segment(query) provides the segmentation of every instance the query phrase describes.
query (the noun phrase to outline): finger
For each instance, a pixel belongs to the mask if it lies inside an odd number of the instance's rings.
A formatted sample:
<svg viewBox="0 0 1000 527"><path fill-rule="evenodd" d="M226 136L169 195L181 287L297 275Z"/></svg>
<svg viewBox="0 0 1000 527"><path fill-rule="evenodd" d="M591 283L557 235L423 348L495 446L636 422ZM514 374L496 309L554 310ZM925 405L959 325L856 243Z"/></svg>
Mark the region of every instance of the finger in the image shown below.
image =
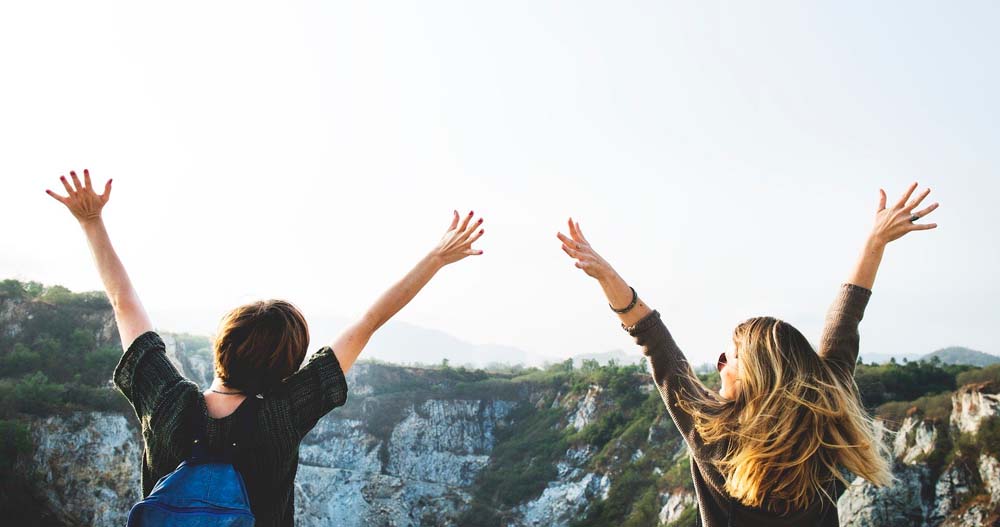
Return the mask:
<svg viewBox="0 0 1000 527"><path fill-rule="evenodd" d="M109 179L105 186L105 190L101 197L106 203L108 199L109 199L111 191L113 179Z"/></svg>
<svg viewBox="0 0 1000 527"><path fill-rule="evenodd" d="M576 241L580 241L579 233L577 231L575 223L572 218L568 219L569 232L571 237Z"/></svg>
<svg viewBox="0 0 1000 527"><path fill-rule="evenodd" d="M904 206L904 205L911 195L917 186L917 182L913 182L910 186L901 199L896 203L896 208L900 208Z"/></svg>
<svg viewBox="0 0 1000 527"><path fill-rule="evenodd" d="M481 218L476 221L476 222L471 224L463 231L461 235L457 237L457 240L462 243L466 243L470 236L480 227L484 220Z"/></svg>
<svg viewBox="0 0 1000 527"><path fill-rule="evenodd" d="M880 200L878 210L878 212L880 212L886 208L886 204L887 198L885 191L883 189L879 189L880 195Z"/></svg>
<svg viewBox="0 0 1000 527"><path fill-rule="evenodd" d="M918 198L908 204L904 210L908 212L920 204L927 196L932 190L928 188L919 195Z"/></svg>
<svg viewBox="0 0 1000 527"><path fill-rule="evenodd" d="M91 190L93 189L92 184L88 169L84 169L84 184L86 189Z"/></svg>
<svg viewBox="0 0 1000 527"><path fill-rule="evenodd" d="M589 243L583 233L578 222L574 222L575 228L576 231L579 236L580 240L584 242L589 244Z"/></svg>
<svg viewBox="0 0 1000 527"><path fill-rule="evenodd" d="M937 227L937 223L933 223L929 224L912 224L912 226L911 230L926 230L933 229Z"/></svg>
<svg viewBox="0 0 1000 527"><path fill-rule="evenodd" d="M459 215L456 209L453 213L453 218L449 228L448 227L448 231L452 231L453 230L457 227L459 220Z"/></svg>
<svg viewBox="0 0 1000 527"><path fill-rule="evenodd" d="M585 269L585 264L582 262L578 261L574 264L577 268L581 269Z"/></svg>
<svg viewBox="0 0 1000 527"><path fill-rule="evenodd" d="M929 206L925 208L920 211L913 213L918 219L926 216L935 210L939 205L938 203L934 203Z"/></svg>
<svg viewBox="0 0 1000 527"><path fill-rule="evenodd" d="M483 250L479 250L469 249L470 250L466 250L463 254L468 255L474 255L472 256L482 255L484 251Z"/></svg>
<svg viewBox="0 0 1000 527"><path fill-rule="evenodd" d="M72 197L75 193L75 192L72 187L68 182L65 176L60 176L60 180L62 183L69 197Z"/></svg>
<svg viewBox="0 0 1000 527"><path fill-rule="evenodd" d="M61 203L66 204L67 201L66 198L62 197L50 190L46 189L46 193L53 198Z"/></svg>
<svg viewBox="0 0 1000 527"><path fill-rule="evenodd" d="M562 245L561 246L562 250L567 253L570 257L577 259L580 257L579 252L575 250L564 244Z"/></svg>
<svg viewBox="0 0 1000 527"><path fill-rule="evenodd" d="M460 232L464 233L467 227L469 222L473 216L473 211L470 211L461 224L462 225L458 228Z"/></svg>
<svg viewBox="0 0 1000 527"><path fill-rule="evenodd" d="M556 237L561 240L564 244L573 248L576 249L577 245L575 241L559 232Z"/></svg>
<svg viewBox="0 0 1000 527"><path fill-rule="evenodd" d="M70 174L72 178L76 191L79 192L83 190L84 188L76 174L75 171L71 171Z"/></svg>
<svg viewBox="0 0 1000 527"><path fill-rule="evenodd" d="M479 231L468 240L467 239L466 244L471 246L474 243L483 235L484 231L484 229L480 229Z"/></svg>

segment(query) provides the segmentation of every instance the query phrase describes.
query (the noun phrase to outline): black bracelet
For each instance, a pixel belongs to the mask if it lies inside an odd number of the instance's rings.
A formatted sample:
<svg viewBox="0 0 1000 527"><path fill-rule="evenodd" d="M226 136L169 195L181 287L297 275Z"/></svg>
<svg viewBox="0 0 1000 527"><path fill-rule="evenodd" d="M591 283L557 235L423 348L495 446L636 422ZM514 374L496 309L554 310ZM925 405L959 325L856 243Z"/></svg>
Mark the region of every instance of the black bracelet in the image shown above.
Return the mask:
<svg viewBox="0 0 1000 527"><path fill-rule="evenodd" d="M632 299L629 305L622 309L615 309L609 302L609 306L616 314L624 314L628 312L636 306L638 299L636 291L630 286L632 293Z"/></svg>

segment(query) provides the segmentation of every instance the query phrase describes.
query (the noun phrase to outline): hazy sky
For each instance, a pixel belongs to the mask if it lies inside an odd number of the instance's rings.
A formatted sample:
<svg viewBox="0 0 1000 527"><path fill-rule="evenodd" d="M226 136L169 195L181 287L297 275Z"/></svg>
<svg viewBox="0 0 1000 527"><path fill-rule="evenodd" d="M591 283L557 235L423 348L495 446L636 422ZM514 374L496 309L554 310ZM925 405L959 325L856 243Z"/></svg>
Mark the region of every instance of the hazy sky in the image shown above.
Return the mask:
<svg viewBox="0 0 1000 527"><path fill-rule="evenodd" d="M113 240L158 328L206 333L227 308L261 297L287 298L311 316L356 316L439 240L453 208L484 214L486 233L479 244L486 254L444 269L397 319L479 343L509 345L553 357L631 347L595 282L574 267L554 236L570 214L578 219L593 244L664 318L682 346L699 363L724 350L735 323L763 313L784 318L817 340L826 307L849 272L871 223L880 185L894 198L913 180L932 187L939 230L913 234L889 246L862 329L862 353L922 353L953 344L996 353L1000 314L998 171L1000 167L1000 3L994 2L589 2L173 2L161 4L122 2L4 2L0 8L0 160L4 176L0 276L59 283L78 291L102 287L80 231L67 211L42 191L59 188L58 175L88 167L96 180L116 179L105 219Z"/></svg>

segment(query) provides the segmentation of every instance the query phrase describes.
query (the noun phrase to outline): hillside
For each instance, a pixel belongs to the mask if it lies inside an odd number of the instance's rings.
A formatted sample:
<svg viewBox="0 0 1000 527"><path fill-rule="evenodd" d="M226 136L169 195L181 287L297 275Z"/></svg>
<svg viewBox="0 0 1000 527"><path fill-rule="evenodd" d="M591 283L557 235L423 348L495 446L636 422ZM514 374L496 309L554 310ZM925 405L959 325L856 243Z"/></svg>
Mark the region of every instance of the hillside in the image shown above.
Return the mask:
<svg viewBox="0 0 1000 527"><path fill-rule="evenodd" d="M925 360L931 360L936 357L942 362L948 364L955 364L968 365L982 367L1000 363L1000 356L995 355L963 347L948 347L925 355L920 359Z"/></svg>
<svg viewBox="0 0 1000 527"><path fill-rule="evenodd" d="M452 367L417 368L370 362L360 363L348 374L349 402L323 419L302 443L296 489L297 526L372 525L556 527L694 525L695 507L687 449L666 413L643 364L603 366L591 359L576 368L570 360L544 368L519 368L503 373ZM16 525L121 525L130 504L137 500L140 445L134 415L107 382L120 351L111 313L104 296L6 280L0 284L0 512ZM877 490L858 480L840 500L841 525L978 525L996 516L1000 495L1000 402L994 387L1000 385L1000 365L983 368L913 361L906 364L860 365L856 374L866 402L898 435L886 439L893 442L898 486ZM205 384L212 374L206 338L163 333L169 359L188 377ZM717 374L703 377L710 385L717 381Z"/></svg>

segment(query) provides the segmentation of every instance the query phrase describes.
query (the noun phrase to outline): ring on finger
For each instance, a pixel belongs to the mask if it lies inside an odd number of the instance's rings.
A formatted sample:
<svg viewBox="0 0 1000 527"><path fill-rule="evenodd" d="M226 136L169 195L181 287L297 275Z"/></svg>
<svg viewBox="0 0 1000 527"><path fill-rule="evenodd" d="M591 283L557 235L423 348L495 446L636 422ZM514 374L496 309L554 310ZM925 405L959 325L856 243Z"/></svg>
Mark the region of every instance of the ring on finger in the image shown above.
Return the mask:
<svg viewBox="0 0 1000 527"><path fill-rule="evenodd" d="M916 214L912 214L909 220L912 223L919 219L920 217L920 216Z"/></svg>

